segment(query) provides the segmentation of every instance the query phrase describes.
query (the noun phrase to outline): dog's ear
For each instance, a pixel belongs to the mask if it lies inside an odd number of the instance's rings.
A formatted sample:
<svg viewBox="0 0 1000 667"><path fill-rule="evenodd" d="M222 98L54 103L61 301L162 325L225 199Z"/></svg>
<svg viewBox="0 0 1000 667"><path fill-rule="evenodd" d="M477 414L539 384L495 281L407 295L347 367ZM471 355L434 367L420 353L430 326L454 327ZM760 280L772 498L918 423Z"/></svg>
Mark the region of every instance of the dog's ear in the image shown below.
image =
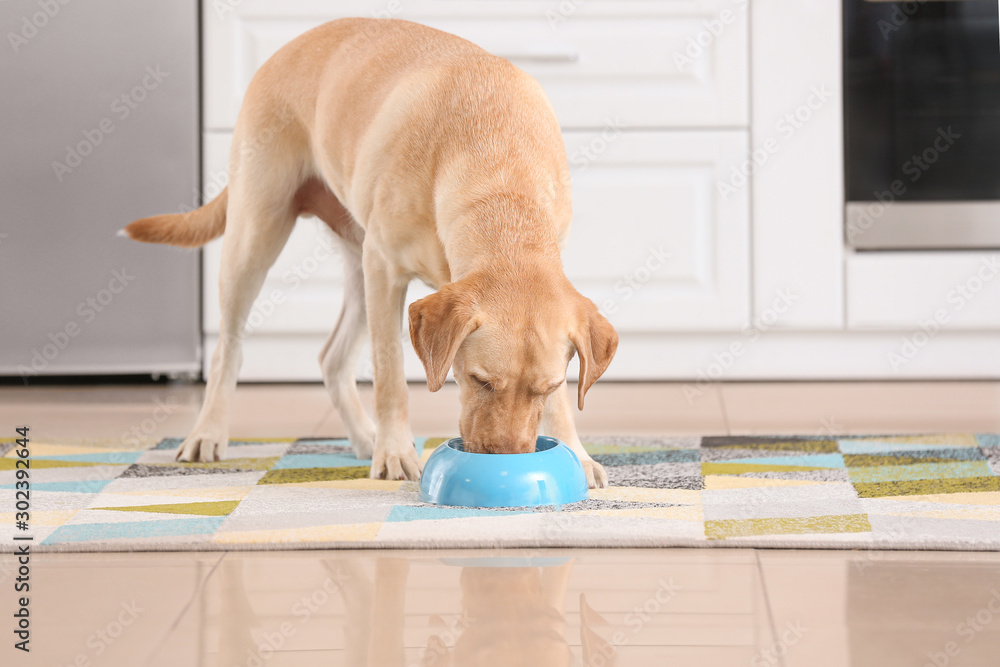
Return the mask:
<svg viewBox="0 0 1000 667"><path fill-rule="evenodd" d="M570 333L570 338L576 349L580 360L580 373L578 387L578 406L581 411L584 406L584 398L588 390L606 370L610 364L618 346L618 335L614 328L589 299L581 297L583 303L581 317L575 331Z"/></svg>
<svg viewBox="0 0 1000 667"><path fill-rule="evenodd" d="M430 391L435 392L443 386L460 345L477 326L473 302L466 290L457 283L449 283L433 294L411 304L408 311L410 336L414 348L424 366Z"/></svg>

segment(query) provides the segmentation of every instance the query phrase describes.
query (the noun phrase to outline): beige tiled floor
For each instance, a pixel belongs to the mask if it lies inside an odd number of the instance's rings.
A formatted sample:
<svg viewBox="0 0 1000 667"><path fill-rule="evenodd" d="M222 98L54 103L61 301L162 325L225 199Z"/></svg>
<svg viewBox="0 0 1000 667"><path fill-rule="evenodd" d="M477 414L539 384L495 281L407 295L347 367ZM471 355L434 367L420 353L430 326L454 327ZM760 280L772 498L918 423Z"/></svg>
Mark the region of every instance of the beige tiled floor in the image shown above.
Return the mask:
<svg viewBox="0 0 1000 667"><path fill-rule="evenodd" d="M32 654L14 653L10 636L0 648L0 665L346 666L613 665L734 665L800 667L997 666L1000 653L1000 555L980 553L704 550L575 550L532 552L331 552L95 554L39 554L32 559ZM694 393L681 384L599 384L578 420L582 433L662 434L833 433L1000 430L1000 383L930 383L726 384ZM139 387L0 387L0 424L29 424L36 438L155 438L183 434L194 422L203 390L199 386ZM233 436L339 435L343 431L320 386L241 386L233 408ZM410 389L414 432L447 435L455 430L457 403L453 387L432 395L417 384ZM15 603L13 558L0 555L0 617L10 619ZM519 568L488 567L501 558L520 558Z"/></svg>
<svg viewBox="0 0 1000 667"><path fill-rule="evenodd" d="M888 433L945 431L1000 432L1000 383L989 382L887 383L740 383L721 385L721 391L729 432L752 434L765 433L830 434Z"/></svg>

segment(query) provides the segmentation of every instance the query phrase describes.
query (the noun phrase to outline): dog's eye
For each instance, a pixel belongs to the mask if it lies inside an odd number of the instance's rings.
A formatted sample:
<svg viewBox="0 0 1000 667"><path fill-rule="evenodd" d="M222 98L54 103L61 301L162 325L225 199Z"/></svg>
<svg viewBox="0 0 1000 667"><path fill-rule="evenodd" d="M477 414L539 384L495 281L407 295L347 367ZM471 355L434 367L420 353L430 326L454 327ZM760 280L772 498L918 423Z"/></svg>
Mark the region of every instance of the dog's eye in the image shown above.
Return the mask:
<svg viewBox="0 0 1000 667"><path fill-rule="evenodd" d="M559 381L551 383L547 386L544 393L547 395L552 393L556 391L563 384L564 380L559 380Z"/></svg>
<svg viewBox="0 0 1000 667"><path fill-rule="evenodd" d="M474 381L480 385L482 389L492 392L494 390L492 385L487 381L475 375L470 376Z"/></svg>
<svg viewBox="0 0 1000 667"><path fill-rule="evenodd" d="M560 381L551 382L545 385L540 386L532 390L532 393L537 396L546 397L553 393L555 391L562 385L564 380L558 380Z"/></svg>

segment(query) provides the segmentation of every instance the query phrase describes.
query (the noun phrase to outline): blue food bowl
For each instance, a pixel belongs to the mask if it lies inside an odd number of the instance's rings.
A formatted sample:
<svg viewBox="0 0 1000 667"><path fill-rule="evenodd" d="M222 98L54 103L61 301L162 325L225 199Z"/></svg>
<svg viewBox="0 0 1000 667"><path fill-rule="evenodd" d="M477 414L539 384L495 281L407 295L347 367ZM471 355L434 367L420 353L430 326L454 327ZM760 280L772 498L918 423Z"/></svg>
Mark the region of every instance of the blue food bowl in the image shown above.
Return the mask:
<svg viewBox="0 0 1000 667"><path fill-rule="evenodd" d="M420 483L420 500L439 505L469 507L527 507L568 504L585 500L588 496L588 486L585 473L576 455L562 441L546 436L538 436L534 453L512 454L485 454L465 452L461 438L454 438L438 446L425 463Z"/></svg>

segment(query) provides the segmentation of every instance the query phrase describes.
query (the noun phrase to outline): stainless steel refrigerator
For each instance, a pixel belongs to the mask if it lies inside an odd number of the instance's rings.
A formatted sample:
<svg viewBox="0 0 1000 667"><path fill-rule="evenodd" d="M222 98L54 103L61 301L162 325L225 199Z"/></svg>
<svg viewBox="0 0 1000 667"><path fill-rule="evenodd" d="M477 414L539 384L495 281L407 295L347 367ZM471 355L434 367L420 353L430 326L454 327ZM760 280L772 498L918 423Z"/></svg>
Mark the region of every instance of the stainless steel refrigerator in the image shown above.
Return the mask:
<svg viewBox="0 0 1000 667"><path fill-rule="evenodd" d="M0 6L0 203L0 375L29 377L74 374L194 374L200 372L200 264L198 252L136 243L115 235L132 219L191 208L199 203L200 119L199 86L199 10L197 1L133 2L122 0L5 0Z"/></svg>

